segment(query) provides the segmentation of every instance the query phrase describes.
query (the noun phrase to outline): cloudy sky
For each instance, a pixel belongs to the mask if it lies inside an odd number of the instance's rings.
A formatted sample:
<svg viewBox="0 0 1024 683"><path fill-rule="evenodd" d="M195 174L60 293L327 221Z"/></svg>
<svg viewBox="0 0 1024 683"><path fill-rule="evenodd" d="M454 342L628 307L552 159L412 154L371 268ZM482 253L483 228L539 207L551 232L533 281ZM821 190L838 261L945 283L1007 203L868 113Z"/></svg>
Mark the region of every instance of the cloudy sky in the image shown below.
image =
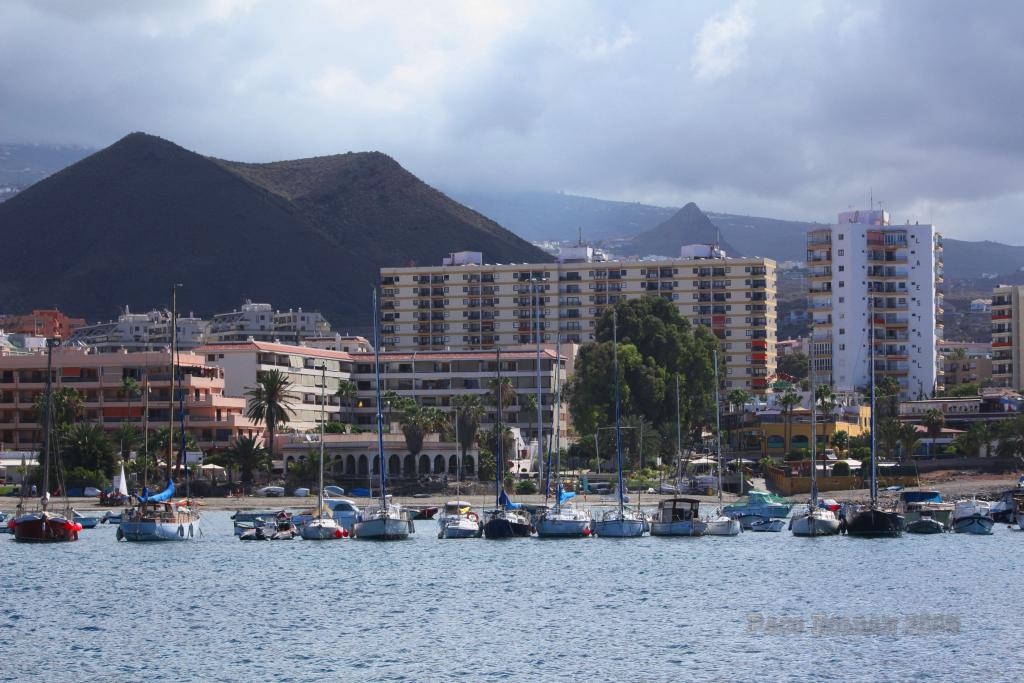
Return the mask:
<svg viewBox="0 0 1024 683"><path fill-rule="evenodd" d="M675 205L694 200L708 210L829 221L839 209L866 206L871 189L898 220L933 220L949 236L1023 243L1024 182L1024 2L915 1L697 2L367 2L216 0L185 2L7 2L0 5L0 142L58 142L103 147L135 129L161 135L198 152L254 162L374 148L388 153L429 182L449 188L559 190L601 197Z"/></svg>

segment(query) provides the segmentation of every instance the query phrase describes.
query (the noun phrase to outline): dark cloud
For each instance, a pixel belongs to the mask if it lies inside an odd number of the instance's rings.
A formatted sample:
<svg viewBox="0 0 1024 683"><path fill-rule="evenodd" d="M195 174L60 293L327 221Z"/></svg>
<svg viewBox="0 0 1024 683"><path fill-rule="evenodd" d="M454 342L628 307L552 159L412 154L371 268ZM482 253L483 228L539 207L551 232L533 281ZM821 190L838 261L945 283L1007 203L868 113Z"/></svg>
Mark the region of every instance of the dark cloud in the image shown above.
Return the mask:
<svg viewBox="0 0 1024 683"><path fill-rule="evenodd" d="M1017 113L1024 97L1024 43L1019 37L1024 5L1012 2L730 2L560 3L300 4L220 0L161 4L126 2L5 3L0 9L0 129L6 142L47 141L105 145L131 130L151 131L208 154L246 160L264 160L363 149L386 150L428 181L451 187L568 190L616 198L678 203L693 199L710 209L824 220L851 204L864 205L872 187L898 219L934 219L947 234L973 238L985 236L1019 243L1015 219L1024 204L1024 140Z"/></svg>

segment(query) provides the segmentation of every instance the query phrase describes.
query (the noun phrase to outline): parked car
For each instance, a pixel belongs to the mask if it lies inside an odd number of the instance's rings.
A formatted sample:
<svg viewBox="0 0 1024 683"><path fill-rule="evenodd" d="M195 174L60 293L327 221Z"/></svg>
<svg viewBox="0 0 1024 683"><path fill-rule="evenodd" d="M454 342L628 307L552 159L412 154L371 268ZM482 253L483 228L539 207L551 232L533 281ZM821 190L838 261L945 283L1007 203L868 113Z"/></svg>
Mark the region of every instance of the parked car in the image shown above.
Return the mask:
<svg viewBox="0 0 1024 683"><path fill-rule="evenodd" d="M308 497L310 494L310 489L306 487L301 487L293 490L292 495L296 497Z"/></svg>
<svg viewBox="0 0 1024 683"><path fill-rule="evenodd" d="M260 496L273 497L282 497L285 493L284 487L278 486L266 486L257 490L256 494Z"/></svg>
<svg viewBox="0 0 1024 683"><path fill-rule="evenodd" d="M327 497L341 497L345 495L345 490L341 487L333 485L329 485L324 487L324 495Z"/></svg>

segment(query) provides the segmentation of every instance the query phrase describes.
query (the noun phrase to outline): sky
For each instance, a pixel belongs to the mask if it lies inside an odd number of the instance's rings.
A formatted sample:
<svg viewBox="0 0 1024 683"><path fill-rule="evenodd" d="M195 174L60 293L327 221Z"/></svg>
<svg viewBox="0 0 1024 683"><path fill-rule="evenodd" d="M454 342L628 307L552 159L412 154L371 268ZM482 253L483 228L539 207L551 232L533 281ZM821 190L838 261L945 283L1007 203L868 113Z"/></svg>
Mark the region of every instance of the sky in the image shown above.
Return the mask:
<svg viewBox="0 0 1024 683"><path fill-rule="evenodd" d="M120 0L27 2L6 0L0 8L0 142L106 146L133 130L153 133L204 154L244 161L264 161L368 150L383 150L433 186L478 191L555 191L672 206L695 200L704 210L830 222L838 212L880 200L896 222L934 222L946 236L1024 244L1018 216L1024 215L1024 38L1024 2L920 0L661 2L491 1L371 2L201 0L155 3Z"/></svg>

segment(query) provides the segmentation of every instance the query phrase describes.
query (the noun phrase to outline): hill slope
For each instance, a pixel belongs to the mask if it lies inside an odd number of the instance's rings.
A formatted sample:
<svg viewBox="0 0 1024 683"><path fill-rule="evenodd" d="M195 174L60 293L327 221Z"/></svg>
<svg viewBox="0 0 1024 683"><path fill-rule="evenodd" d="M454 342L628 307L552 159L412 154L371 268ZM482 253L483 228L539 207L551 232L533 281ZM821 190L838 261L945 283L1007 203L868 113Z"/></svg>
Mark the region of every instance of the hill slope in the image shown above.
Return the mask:
<svg viewBox="0 0 1024 683"><path fill-rule="evenodd" d="M89 318L110 317L123 304L139 310L166 304L171 283L182 282L181 307L204 314L233 309L245 298L272 302L276 306L318 308L336 324L356 329L369 326L369 293L381 265L437 262L451 250L483 250L487 259L511 261L549 260L545 254L492 222L427 186L383 153L350 154L271 164L240 164L207 158L156 137L137 132L38 183L0 205L0 235L10 259L0 278L0 299L10 311L53 305Z"/></svg>

